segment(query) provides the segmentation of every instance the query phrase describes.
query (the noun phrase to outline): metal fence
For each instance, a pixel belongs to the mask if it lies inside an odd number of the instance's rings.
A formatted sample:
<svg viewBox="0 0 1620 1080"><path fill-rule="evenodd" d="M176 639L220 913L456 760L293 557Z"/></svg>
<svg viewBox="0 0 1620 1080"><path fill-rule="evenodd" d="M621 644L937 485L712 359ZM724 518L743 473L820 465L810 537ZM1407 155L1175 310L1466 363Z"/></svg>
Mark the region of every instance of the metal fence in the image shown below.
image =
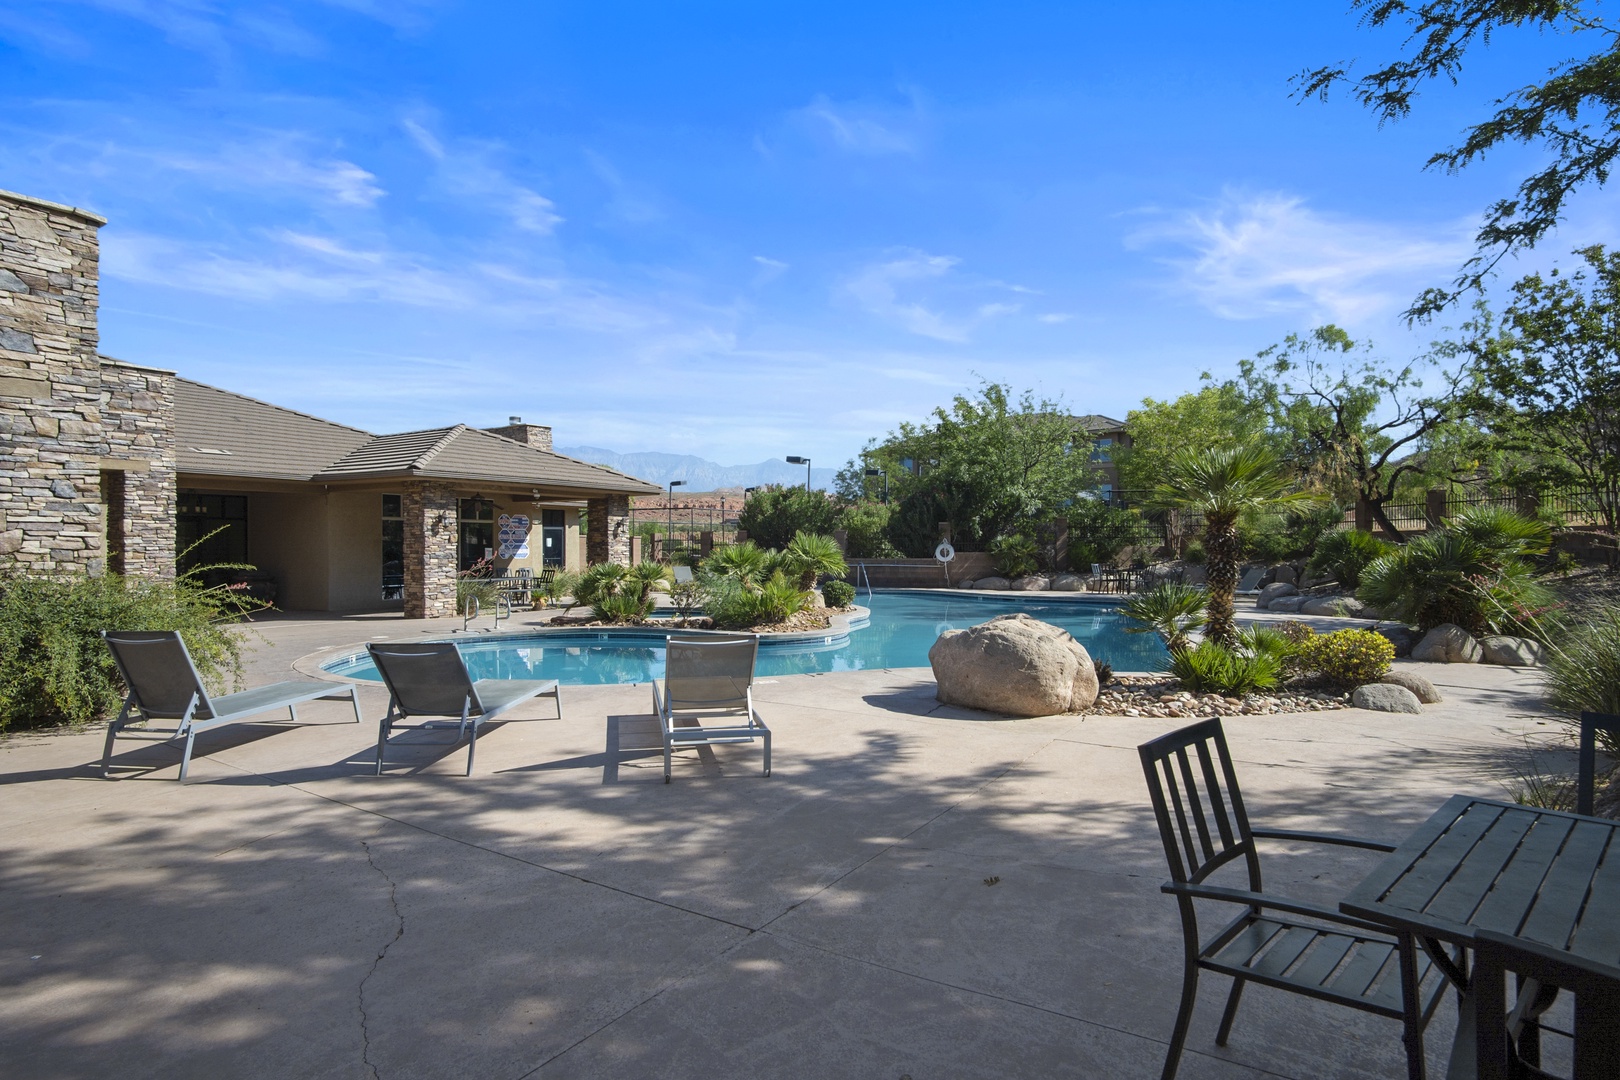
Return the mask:
<svg viewBox="0 0 1620 1080"><path fill-rule="evenodd" d="M629 520L631 535L642 537L644 558L657 561L666 561L672 556L699 549L703 533L712 532L715 545L733 543L737 533L740 508L682 505L671 507L632 508Z"/></svg>
<svg viewBox="0 0 1620 1080"><path fill-rule="evenodd" d="M1434 491L1427 500L1385 503L1382 509L1391 524L1404 533L1426 531L1433 518L1445 519L1477 507L1496 507L1511 510L1524 515L1554 518L1565 527L1587 527L1604 525L1603 517L1590 492L1569 488L1544 491L1494 490ZM1346 511L1345 522L1354 526L1355 513L1354 509Z"/></svg>

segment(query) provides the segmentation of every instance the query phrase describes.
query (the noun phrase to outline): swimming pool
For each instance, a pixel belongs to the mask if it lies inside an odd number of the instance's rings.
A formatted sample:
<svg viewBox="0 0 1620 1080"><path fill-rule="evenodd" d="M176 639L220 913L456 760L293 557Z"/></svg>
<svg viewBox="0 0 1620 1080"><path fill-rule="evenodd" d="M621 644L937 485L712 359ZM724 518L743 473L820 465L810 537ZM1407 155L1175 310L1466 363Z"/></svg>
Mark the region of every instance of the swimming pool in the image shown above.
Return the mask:
<svg viewBox="0 0 1620 1080"><path fill-rule="evenodd" d="M1151 634L1127 634L1112 600L1080 598L1059 600L1023 595L977 595L931 591L878 591L857 601L872 612L867 623L854 623L848 635L833 633L807 641L762 642L756 671L762 676L836 671L928 666L927 652L942 631L974 626L999 614L1020 611L1067 629L1092 655L1122 671L1158 670L1167 655L1158 637ZM571 685L649 682L662 677L665 636L660 630L610 631L576 629L457 639L457 643L473 678L552 679ZM364 652L329 663L323 669L343 677L376 681L380 677Z"/></svg>

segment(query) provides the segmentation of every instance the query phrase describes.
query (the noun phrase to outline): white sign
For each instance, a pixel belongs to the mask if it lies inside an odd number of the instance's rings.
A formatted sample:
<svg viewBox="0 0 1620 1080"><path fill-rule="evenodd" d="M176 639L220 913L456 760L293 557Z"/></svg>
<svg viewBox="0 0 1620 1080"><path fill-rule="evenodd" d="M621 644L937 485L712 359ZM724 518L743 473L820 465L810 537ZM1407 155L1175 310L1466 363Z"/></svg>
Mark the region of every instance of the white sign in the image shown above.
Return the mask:
<svg viewBox="0 0 1620 1080"><path fill-rule="evenodd" d="M498 519L498 554L501 559L520 559L528 557L530 553L528 539L530 528L530 517L523 515L513 515L501 514Z"/></svg>

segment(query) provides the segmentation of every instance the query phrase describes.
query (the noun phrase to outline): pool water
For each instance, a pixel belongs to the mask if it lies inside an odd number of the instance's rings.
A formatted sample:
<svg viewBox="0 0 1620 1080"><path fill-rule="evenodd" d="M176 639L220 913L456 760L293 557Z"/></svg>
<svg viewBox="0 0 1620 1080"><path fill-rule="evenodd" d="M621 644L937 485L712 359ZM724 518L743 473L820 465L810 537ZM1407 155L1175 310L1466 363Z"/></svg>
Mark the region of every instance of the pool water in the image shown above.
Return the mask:
<svg viewBox="0 0 1620 1080"><path fill-rule="evenodd" d="M1167 655L1156 634L1126 634L1125 621L1107 600L1045 600L1025 595L969 595L900 590L877 592L856 601L871 610L870 621L845 635L833 634L808 642L761 642L756 671L761 676L928 666L928 650L943 631L971 627L1000 614L1021 611L1068 630L1096 660L1109 662L1119 671L1157 670ZM473 678L552 679L571 685L649 682L663 677L664 634L657 630L603 632L589 628L520 635L456 641ZM380 678L364 653L326 666L326 670L343 677L376 681Z"/></svg>

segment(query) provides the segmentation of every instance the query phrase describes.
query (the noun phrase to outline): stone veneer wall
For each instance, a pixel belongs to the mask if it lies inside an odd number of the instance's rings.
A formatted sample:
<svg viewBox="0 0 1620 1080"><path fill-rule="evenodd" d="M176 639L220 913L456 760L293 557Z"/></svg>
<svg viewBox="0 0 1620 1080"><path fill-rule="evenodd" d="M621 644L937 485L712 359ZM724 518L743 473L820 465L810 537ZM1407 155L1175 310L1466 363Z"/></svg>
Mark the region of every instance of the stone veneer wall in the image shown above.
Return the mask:
<svg viewBox="0 0 1620 1080"><path fill-rule="evenodd" d="M43 571L78 568L98 573L103 567L103 520L101 506L101 366L97 354L98 230L105 220L77 209L0 191L0 558Z"/></svg>
<svg viewBox="0 0 1620 1080"><path fill-rule="evenodd" d="M402 501L404 536L404 584L403 615L408 618L430 618L455 614L456 582L457 572L458 502L455 490L449 485L428 481L409 481L403 486Z"/></svg>
<svg viewBox="0 0 1620 1080"><path fill-rule="evenodd" d="M621 494L613 494L588 500L587 563L614 562L627 566L630 561L629 496Z"/></svg>
<svg viewBox="0 0 1620 1080"><path fill-rule="evenodd" d="M175 573L176 547L176 460L173 373L104 359L102 370L103 470L120 474L121 505L107 504L109 560L113 568L125 573L169 577Z"/></svg>
<svg viewBox="0 0 1620 1080"><path fill-rule="evenodd" d="M553 451L552 430L549 426L530 424L525 424L521 422L500 427L493 427L485 430L541 450Z"/></svg>

